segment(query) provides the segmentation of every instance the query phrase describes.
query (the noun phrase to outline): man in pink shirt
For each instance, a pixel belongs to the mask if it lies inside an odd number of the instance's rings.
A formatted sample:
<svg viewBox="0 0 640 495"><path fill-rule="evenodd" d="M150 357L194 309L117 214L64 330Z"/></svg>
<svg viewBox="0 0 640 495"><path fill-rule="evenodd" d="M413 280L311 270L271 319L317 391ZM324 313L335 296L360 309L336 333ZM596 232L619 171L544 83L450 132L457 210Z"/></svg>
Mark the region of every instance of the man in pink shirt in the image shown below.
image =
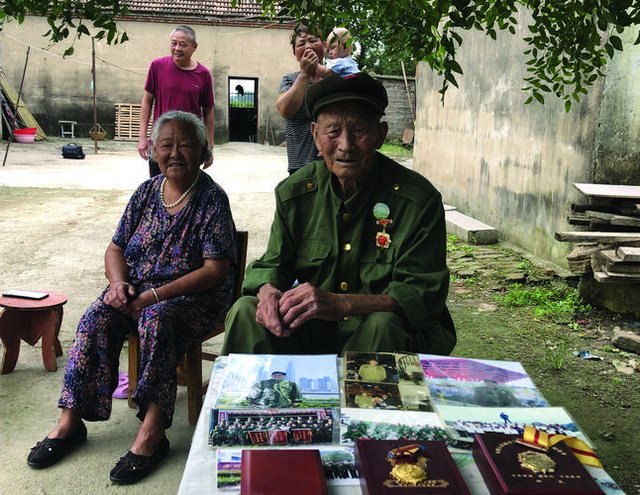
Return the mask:
<svg viewBox="0 0 640 495"><path fill-rule="evenodd" d="M170 45L171 55L153 60L149 69L141 104L138 152L143 159L149 159L149 169L151 178L160 173L157 163L149 157L149 144L147 133L152 106L154 121L165 112L175 110L190 112L203 119L207 130L209 148L213 151L214 141L214 101L211 75L208 69L191 58L197 47L196 32L188 26L179 26L170 33ZM213 157L203 165L205 169L211 165Z"/></svg>

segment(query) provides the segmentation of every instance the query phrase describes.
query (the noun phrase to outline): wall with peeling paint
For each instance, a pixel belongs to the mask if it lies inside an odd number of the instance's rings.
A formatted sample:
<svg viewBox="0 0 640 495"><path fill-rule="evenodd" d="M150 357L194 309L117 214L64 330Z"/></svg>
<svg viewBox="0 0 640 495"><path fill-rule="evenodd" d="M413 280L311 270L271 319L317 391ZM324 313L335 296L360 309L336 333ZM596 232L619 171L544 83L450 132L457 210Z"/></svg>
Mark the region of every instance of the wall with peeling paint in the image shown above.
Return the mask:
<svg viewBox="0 0 640 495"><path fill-rule="evenodd" d="M455 206L462 212L498 229L500 237L562 266L567 266L566 257L573 246L554 240L555 231L580 230L568 224L566 218L572 203L587 200L572 187L574 182L640 183L638 144L640 121L638 101L640 97L638 50L628 52L607 69L614 75L598 81L569 113L565 112L563 102L552 96L545 96L545 106L535 103L523 105L529 95L521 90L526 84L525 46L521 39L524 35L521 30L515 37L500 32L496 41L476 33L465 32L463 45L458 56L464 72L459 81L460 88L450 87L442 104L440 97L441 78L431 72L427 64L419 64L417 83L417 118L414 154L414 168L430 179L442 193L445 203ZM620 173L622 160L627 164L628 173ZM628 70L632 58L633 71Z"/></svg>

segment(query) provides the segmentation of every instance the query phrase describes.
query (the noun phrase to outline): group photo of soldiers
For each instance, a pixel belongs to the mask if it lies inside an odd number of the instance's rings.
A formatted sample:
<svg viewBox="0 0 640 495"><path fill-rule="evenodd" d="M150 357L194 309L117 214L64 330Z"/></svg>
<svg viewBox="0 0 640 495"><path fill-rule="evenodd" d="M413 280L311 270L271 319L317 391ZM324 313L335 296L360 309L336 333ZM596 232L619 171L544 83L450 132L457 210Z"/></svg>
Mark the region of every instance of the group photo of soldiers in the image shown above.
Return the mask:
<svg viewBox="0 0 640 495"><path fill-rule="evenodd" d="M213 446L242 446L312 444L332 444L334 433L334 418L337 414L333 409L253 411L249 410L212 410L209 434L209 443Z"/></svg>

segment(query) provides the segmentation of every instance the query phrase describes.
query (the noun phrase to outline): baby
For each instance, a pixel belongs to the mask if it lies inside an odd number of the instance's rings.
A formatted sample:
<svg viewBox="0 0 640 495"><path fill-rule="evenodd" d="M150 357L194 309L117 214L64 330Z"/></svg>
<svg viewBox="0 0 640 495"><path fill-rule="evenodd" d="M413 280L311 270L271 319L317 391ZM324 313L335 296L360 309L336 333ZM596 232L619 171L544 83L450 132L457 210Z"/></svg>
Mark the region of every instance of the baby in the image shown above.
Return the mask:
<svg viewBox="0 0 640 495"><path fill-rule="evenodd" d="M351 35L347 29L340 27L333 30L328 37L326 43L327 51L329 59L326 64L326 68L334 72L343 77L355 74L360 72L355 61L351 57L353 41Z"/></svg>

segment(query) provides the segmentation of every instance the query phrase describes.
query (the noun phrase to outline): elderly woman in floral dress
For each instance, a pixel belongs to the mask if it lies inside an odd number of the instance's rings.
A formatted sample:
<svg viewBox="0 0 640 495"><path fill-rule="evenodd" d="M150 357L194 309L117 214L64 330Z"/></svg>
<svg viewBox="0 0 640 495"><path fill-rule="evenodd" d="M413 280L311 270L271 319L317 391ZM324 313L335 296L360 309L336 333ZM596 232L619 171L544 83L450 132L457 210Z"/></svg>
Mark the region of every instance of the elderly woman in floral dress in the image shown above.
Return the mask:
<svg viewBox="0 0 640 495"><path fill-rule="evenodd" d="M70 349L59 406L62 410L58 423L45 439L32 448L27 461L32 468L43 468L53 464L86 440L87 430L82 420L93 421L107 420L110 416L112 394L118 383L118 361L124 341L131 332L139 336L141 357L139 379L134 397L142 425L129 452L116 463L109 476L112 482L122 484L133 483L145 477L168 453L170 446L164 431L172 424L177 385L176 367L190 342L198 340L221 322L231 301L233 282L233 266L236 262L235 229L226 193L199 167L210 158L205 127L196 116L183 112L167 112L156 121L152 134L154 158L158 161L162 174L146 181L133 194L105 254L105 267L109 285L81 318L73 345Z"/></svg>

